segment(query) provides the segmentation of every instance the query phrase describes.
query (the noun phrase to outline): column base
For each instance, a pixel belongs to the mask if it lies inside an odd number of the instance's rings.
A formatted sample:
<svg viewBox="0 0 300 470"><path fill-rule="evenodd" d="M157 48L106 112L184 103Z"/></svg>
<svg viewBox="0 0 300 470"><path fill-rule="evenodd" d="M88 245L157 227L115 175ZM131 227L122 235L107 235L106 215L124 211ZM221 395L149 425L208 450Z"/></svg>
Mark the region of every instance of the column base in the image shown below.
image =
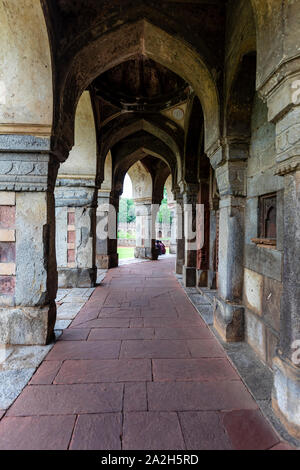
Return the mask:
<svg viewBox="0 0 300 470"><path fill-rule="evenodd" d="M196 268L192 267L183 266L183 278L184 286L187 287L196 287L197 277L197 272Z"/></svg>
<svg viewBox="0 0 300 470"><path fill-rule="evenodd" d="M206 270L197 270L197 277L196 282L198 287L208 287L208 271Z"/></svg>
<svg viewBox="0 0 300 470"><path fill-rule="evenodd" d="M58 268L58 288L86 288L95 287L97 278L97 267L88 269L70 268Z"/></svg>
<svg viewBox="0 0 300 470"><path fill-rule="evenodd" d="M244 341L245 319L244 320L245 315L244 314L245 310L243 306L231 303L225 301L219 297L215 297L214 316L214 327L218 333L225 342L239 342Z"/></svg>
<svg viewBox="0 0 300 470"><path fill-rule="evenodd" d="M217 290L217 273L215 271L209 270L208 273L208 288L212 290Z"/></svg>
<svg viewBox="0 0 300 470"><path fill-rule="evenodd" d="M96 259L97 269L108 269L106 270L113 268L118 267L119 263L119 255L117 254L113 255L97 255L97 261Z"/></svg>
<svg viewBox="0 0 300 470"><path fill-rule="evenodd" d="M158 250L144 247L136 247L135 250L135 258L140 259L147 259L155 261L158 260L159 255Z"/></svg>
<svg viewBox="0 0 300 470"><path fill-rule="evenodd" d="M183 260L181 260L177 259L176 262L176 274L178 275L182 275L183 273Z"/></svg>
<svg viewBox="0 0 300 470"><path fill-rule="evenodd" d="M273 361L274 379L274 384L272 394L272 405L275 413L284 426L291 435L300 440L300 368L292 364L289 360L276 356Z"/></svg>
<svg viewBox="0 0 300 470"><path fill-rule="evenodd" d="M56 320L56 305L54 301L49 305L42 307L24 307L0 308L0 344L3 344L19 346L27 345L31 346L38 345L44 346L50 343L54 340L54 328Z"/></svg>
<svg viewBox="0 0 300 470"><path fill-rule="evenodd" d="M177 244L171 244L170 247L169 253L172 254L177 254Z"/></svg>

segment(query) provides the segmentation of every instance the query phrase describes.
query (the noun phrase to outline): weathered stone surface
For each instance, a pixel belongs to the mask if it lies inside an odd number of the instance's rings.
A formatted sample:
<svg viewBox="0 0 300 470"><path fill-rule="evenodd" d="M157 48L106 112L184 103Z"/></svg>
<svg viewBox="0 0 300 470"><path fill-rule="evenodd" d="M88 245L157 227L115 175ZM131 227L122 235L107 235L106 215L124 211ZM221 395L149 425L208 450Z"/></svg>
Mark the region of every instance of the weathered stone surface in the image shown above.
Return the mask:
<svg viewBox="0 0 300 470"><path fill-rule="evenodd" d="M196 267L191 267L183 266L183 275L184 285L187 287L191 287L196 286L196 273L197 275Z"/></svg>
<svg viewBox="0 0 300 470"><path fill-rule="evenodd" d="M52 335L56 313L55 305L48 307L30 307L0 308L0 343L19 345L44 345L52 339Z"/></svg>
<svg viewBox="0 0 300 470"><path fill-rule="evenodd" d="M253 244L245 244L245 267L248 269L280 282L282 281L282 254L280 251L261 248Z"/></svg>
<svg viewBox="0 0 300 470"><path fill-rule="evenodd" d="M257 316L246 309L245 314L245 332L246 338L249 343L264 361L266 361L266 335L265 326L262 320Z"/></svg>
<svg viewBox="0 0 300 470"><path fill-rule="evenodd" d="M62 305L58 307L57 314L57 320L71 320L75 318L81 309L84 305L84 303L85 302L77 304L73 303L65 303Z"/></svg>
<svg viewBox="0 0 300 470"><path fill-rule="evenodd" d="M16 229L17 233L16 250L17 279L15 297L16 295L16 305L30 307L42 306L49 302L54 303L57 288L55 267L53 259L48 259L50 247L50 237L51 229L48 218L50 214L48 205L53 203L50 197L47 193L18 193L16 199ZM50 284L48 276L53 276Z"/></svg>
<svg viewBox="0 0 300 470"><path fill-rule="evenodd" d="M259 315L262 315L262 308L263 286L263 277L255 272L245 269L244 278L244 298L246 306L255 312Z"/></svg>
<svg viewBox="0 0 300 470"><path fill-rule="evenodd" d="M67 213L68 207L56 207L56 252L57 262L58 266L67 266L67 230L68 224L67 217Z"/></svg>
<svg viewBox="0 0 300 470"><path fill-rule="evenodd" d="M88 287L94 287L96 282L97 272L97 268L58 268L58 285L60 289L64 289L68 288L77 287L81 288Z"/></svg>
<svg viewBox="0 0 300 470"><path fill-rule="evenodd" d="M7 409L16 399L27 384L35 371L35 367L31 369L20 369L16 370L0 371L0 380L1 384L0 391L0 409Z"/></svg>
<svg viewBox="0 0 300 470"><path fill-rule="evenodd" d="M230 342L243 341L245 333L244 329L245 325L245 317L244 319L245 310L243 306L231 304L218 297L215 298L214 315L214 326L218 333L219 333L223 340Z"/></svg>
<svg viewBox="0 0 300 470"><path fill-rule="evenodd" d="M266 277L264 277L264 284L262 300L263 316L266 322L274 329L279 332L280 328L280 310L282 291L282 283Z"/></svg>
<svg viewBox="0 0 300 470"><path fill-rule="evenodd" d="M299 385L300 369L288 361L278 357L276 357L273 364L274 372L273 404L273 408L284 425L290 433L299 439L300 435L299 425L300 419L300 394Z"/></svg>
<svg viewBox="0 0 300 470"><path fill-rule="evenodd" d="M18 369L19 371L27 369L36 369L49 352L52 347L52 345L48 346L26 346L14 347L12 352L9 356L3 363L0 367L3 371L13 370L17 371Z"/></svg>

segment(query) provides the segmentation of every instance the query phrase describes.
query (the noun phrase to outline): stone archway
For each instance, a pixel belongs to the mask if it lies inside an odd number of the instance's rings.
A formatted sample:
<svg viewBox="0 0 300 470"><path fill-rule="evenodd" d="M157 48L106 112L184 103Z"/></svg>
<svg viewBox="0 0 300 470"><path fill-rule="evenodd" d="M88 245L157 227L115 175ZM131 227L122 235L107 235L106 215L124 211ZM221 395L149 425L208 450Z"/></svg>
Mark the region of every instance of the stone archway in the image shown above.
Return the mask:
<svg viewBox="0 0 300 470"><path fill-rule="evenodd" d="M145 20L141 20L133 24L127 24L112 32L105 34L81 50L73 59L65 76L61 77L60 92L60 107L57 111L56 136L59 141L63 138L67 140L69 146L72 146L73 138L73 131L74 111L80 95L97 76L114 66L139 54L145 55L170 69L186 80L193 87L201 102L204 112L206 134L205 141L206 148L213 146L220 136L219 98L216 85L210 71L197 53L185 43Z"/></svg>

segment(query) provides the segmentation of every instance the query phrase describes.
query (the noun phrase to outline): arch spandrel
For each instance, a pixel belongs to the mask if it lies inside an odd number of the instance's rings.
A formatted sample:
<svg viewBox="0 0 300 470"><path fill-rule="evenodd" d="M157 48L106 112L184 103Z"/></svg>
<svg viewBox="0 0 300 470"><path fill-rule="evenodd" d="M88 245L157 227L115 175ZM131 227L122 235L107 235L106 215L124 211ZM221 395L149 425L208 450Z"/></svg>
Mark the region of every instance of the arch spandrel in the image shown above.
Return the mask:
<svg viewBox="0 0 300 470"><path fill-rule="evenodd" d="M59 175L75 175L96 177L97 167L97 148L95 123L93 111L90 94L88 91L85 91L80 98L77 108L75 119L75 144L70 153L69 158L60 166Z"/></svg>
<svg viewBox="0 0 300 470"><path fill-rule="evenodd" d="M51 55L48 34L44 14L39 1L35 0L12 0L6 1L0 0L0 94L1 98L0 107L0 134L16 134L51 135L53 116L53 95Z"/></svg>

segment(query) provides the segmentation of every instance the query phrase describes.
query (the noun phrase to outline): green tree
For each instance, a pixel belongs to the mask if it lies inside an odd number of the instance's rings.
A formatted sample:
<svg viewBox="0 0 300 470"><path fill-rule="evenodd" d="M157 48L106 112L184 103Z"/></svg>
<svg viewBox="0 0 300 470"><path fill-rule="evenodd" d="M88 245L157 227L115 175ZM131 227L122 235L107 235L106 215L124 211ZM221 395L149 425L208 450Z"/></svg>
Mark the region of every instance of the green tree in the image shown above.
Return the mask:
<svg viewBox="0 0 300 470"><path fill-rule="evenodd" d="M171 213L168 207L167 192L166 187L164 190L164 198L161 204L160 209L158 215L158 222L161 223L170 224L171 222Z"/></svg>
<svg viewBox="0 0 300 470"><path fill-rule="evenodd" d="M120 200L119 212L118 221L121 223L130 223L135 221L136 220L135 209L134 201L132 199L122 198Z"/></svg>

